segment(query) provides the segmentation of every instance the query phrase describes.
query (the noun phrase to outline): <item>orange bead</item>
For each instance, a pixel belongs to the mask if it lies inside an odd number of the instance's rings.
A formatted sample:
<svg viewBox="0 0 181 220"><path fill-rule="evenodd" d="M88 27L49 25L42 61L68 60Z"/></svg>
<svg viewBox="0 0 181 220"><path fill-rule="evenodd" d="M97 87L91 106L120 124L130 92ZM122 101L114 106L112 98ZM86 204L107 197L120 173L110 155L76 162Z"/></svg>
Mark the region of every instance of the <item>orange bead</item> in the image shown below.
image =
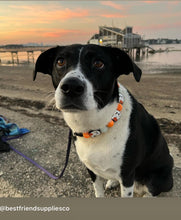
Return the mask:
<svg viewBox="0 0 181 220"><path fill-rule="evenodd" d="M107 125L107 127L112 127L114 125L114 121L112 119Z"/></svg>
<svg viewBox="0 0 181 220"><path fill-rule="evenodd" d="M123 108L121 104L119 103L117 107L117 110L119 111L123 110L121 109Z"/></svg>
<svg viewBox="0 0 181 220"><path fill-rule="evenodd" d="M90 138L91 135L87 132L88 133L83 133L83 137L86 138Z"/></svg>
<svg viewBox="0 0 181 220"><path fill-rule="evenodd" d="M123 104L123 101L122 100L118 101L122 104Z"/></svg>

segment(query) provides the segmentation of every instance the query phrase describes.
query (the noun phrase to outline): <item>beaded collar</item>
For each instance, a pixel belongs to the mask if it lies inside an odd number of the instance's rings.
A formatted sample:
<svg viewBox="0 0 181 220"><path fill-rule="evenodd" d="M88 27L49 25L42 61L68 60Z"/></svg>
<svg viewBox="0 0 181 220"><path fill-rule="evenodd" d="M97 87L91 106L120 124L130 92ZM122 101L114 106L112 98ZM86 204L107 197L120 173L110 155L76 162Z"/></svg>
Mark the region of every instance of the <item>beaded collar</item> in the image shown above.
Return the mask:
<svg viewBox="0 0 181 220"><path fill-rule="evenodd" d="M117 108L114 114L113 114L111 119L107 125L103 128L102 128L95 130L91 130L87 132L83 133L78 133L74 132L74 136L77 136L87 138L92 138L98 136L103 133L106 133L108 129L114 126L115 122L117 122L121 116L121 113L123 106L122 107L124 100L123 94L122 96L121 91L120 84L118 83L119 102L118 103Z"/></svg>

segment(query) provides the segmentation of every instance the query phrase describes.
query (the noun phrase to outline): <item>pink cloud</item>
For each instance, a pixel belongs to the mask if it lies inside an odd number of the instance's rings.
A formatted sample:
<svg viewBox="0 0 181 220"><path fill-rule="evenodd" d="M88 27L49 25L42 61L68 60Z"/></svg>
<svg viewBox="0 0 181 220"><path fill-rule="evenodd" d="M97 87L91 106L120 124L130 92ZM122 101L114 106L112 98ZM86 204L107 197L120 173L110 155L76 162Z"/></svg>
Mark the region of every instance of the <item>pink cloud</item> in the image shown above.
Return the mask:
<svg viewBox="0 0 181 220"><path fill-rule="evenodd" d="M90 28L87 23L82 31L82 24L75 28L70 25L72 21L80 23L86 23L86 19L91 19L90 13L92 14L90 9L82 8L79 6L74 8L68 7L63 7L55 2L55 4L43 5L35 5L37 6L29 5L9 5L6 9L6 15L1 16L1 21L0 26L1 32L0 41L7 42L31 42L35 41L44 42L67 42L69 39L69 42L79 42L88 40L95 31ZM75 21L79 18L80 20Z"/></svg>
<svg viewBox="0 0 181 220"><path fill-rule="evenodd" d="M54 12L48 12L48 14L47 14L49 19L54 20L60 19L64 19L79 18L88 16L89 14L88 10L76 9L78 10L71 10L67 8L63 10L52 11Z"/></svg>
<svg viewBox="0 0 181 220"><path fill-rule="evenodd" d="M89 40L92 35L92 33L96 32L96 30L89 29L85 30L71 29L61 29L57 30L56 28L52 29L48 29L44 28L38 29L34 28L36 29L27 29L29 30L24 29L20 31L9 31L5 33L2 33L0 37L0 41L1 41L6 44L6 43L11 42L16 43L29 42L27 41L34 42L32 41L39 42L53 42L58 44L62 44L77 43L77 42L81 43L85 43Z"/></svg>
<svg viewBox="0 0 181 220"><path fill-rule="evenodd" d="M151 4L158 3L160 1L143 1L144 3Z"/></svg>
<svg viewBox="0 0 181 220"><path fill-rule="evenodd" d="M102 17L109 18L122 18L127 16L117 13L114 14L103 14L99 15Z"/></svg>
<svg viewBox="0 0 181 220"><path fill-rule="evenodd" d="M124 7L121 5L111 1L101 1L101 4L107 6L109 6L115 9L120 10L124 10Z"/></svg>
<svg viewBox="0 0 181 220"><path fill-rule="evenodd" d="M54 29L46 29L42 28L44 29L32 29L24 30L26 29L19 31L9 31L9 34L14 38L21 36L29 36L33 37L37 36L42 37L47 37L54 38L67 35L67 34L71 34L69 35L80 33L80 31L78 30L58 29L60 30Z"/></svg>
<svg viewBox="0 0 181 220"><path fill-rule="evenodd" d="M42 34L43 37L48 38L57 38L62 37L66 35L69 35L70 33L71 36L75 34L80 33L80 31L78 30L70 30L60 29L62 30L54 31L46 31L43 33Z"/></svg>
<svg viewBox="0 0 181 220"><path fill-rule="evenodd" d="M26 6L22 5L22 6L11 5L10 8L15 9L16 9L15 15L16 15L20 18L22 18L35 21L35 19L37 23L49 23L52 21L60 20L62 21L74 18L80 18L89 16L89 11L85 9L77 8L74 9L74 10L67 8L63 8L59 6L59 7L45 6L42 7L38 5L36 7L30 6Z"/></svg>
<svg viewBox="0 0 181 220"><path fill-rule="evenodd" d="M90 38L95 31L96 30L59 30L61 31L56 31L46 32L42 33L42 37L43 37L45 41L49 41L58 42L58 44L63 44L78 43L78 42L82 43L86 43Z"/></svg>
<svg viewBox="0 0 181 220"><path fill-rule="evenodd" d="M171 5L177 5L181 2L177 1L169 1L168 4Z"/></svg>

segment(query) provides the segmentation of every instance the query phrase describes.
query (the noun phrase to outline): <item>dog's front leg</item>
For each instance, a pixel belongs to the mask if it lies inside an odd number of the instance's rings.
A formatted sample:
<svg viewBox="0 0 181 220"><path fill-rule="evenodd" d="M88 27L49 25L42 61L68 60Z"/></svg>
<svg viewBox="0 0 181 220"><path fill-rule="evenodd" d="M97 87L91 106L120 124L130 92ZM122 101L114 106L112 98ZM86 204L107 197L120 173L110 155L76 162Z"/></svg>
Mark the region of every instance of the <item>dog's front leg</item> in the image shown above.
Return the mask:
<svg viewBox="0 0 181 220"><path fill-rule="evenodd" d="M103 184L104 182L102 178L98 176L96 176L96 179L94 183L93 184L95 192L95 195L98 199L100 197L104 197L104 190L105 192Z"/></svg>
<svg viewBox="0 0 181 220"><path fill-rule="evenodd" d="M133 197L134 185L134 183L132 186L128 187L124 186L121 182L120 184L121 188L121 197L125 198L129 198Z"/></svg>
<svg viewBox="0 0 181 220"><path fill-rule="evenodd" d="M95 191L95 195L97 198L102 197L104 197L104 190L105 192L104 187L104 182L103 178L100 177L95 174L90 170L88 168L88 171L90 175L93 182L94 189Z"/></svg>
<svg viewBox="0 0 181 220"><path fill-rule="evenodd" d="M121 197L126 198L128 198L133 197L134 187L134 176L135 176L134 172L127 174L129 173L122 172L121 179L119 182L120 182L121 190Z"/></svg>

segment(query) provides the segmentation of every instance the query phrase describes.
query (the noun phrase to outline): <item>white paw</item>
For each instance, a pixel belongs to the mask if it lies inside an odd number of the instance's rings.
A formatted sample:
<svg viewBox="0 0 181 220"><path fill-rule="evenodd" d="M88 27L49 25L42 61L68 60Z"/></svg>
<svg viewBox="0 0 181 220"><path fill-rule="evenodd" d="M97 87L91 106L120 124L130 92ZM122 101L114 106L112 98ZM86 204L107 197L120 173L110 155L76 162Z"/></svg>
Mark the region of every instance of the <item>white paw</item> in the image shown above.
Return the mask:
<svg viewBox="0 0 181 220"><path fill-rule="evenodd" d="M148 192L147 192L141 197L146 198L153 198L152 194Z"/></svg>
<svg viewBox="0 0 181 220"><path fill-rule="evenodd" d="M117 187L119 185L119 181L115 180L108 180L106 184L106 189L111 189Z"/></svg>
<svg viewBox="0 0 181 220"><path fill-rule="evenodd" d="M97 198L104 198L104 193L97 193L96 191L95 196Z"/></svg>

